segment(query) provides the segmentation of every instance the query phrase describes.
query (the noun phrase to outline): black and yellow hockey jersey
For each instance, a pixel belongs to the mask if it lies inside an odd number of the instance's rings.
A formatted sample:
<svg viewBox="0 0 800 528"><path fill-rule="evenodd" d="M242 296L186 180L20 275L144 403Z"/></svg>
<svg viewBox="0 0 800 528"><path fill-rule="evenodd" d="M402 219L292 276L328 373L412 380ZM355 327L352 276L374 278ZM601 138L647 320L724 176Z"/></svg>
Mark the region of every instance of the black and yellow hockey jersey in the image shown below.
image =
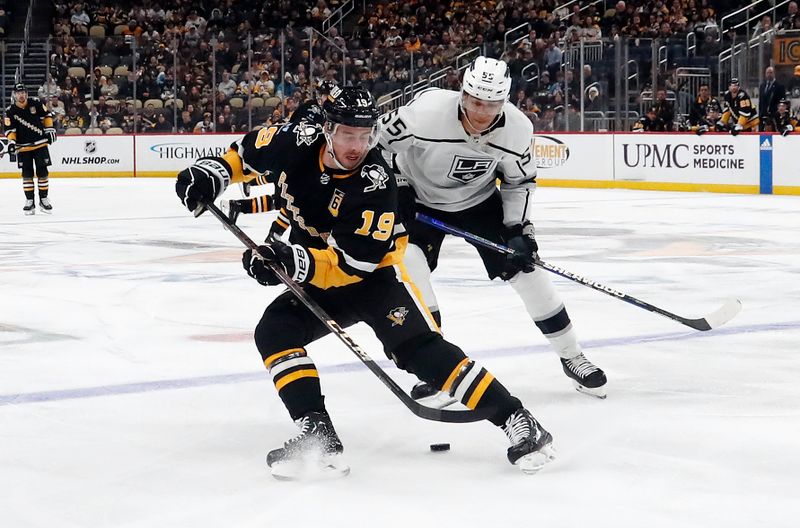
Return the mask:
<svg viewBox="0 0 800 528"><path fill-rule="evenodd" d="M290 242L307 247L315 260L315 273L309 283L322 289L343 286L360 281L376 269L401 263L407 240L403 223L396 223L397 186L389 168L376 149L371 150L364 161L353 171L336 170L325 166L323 160L327 145L321 126L305 121L267 127L249 133L233 144L223 158L231 165L233 182L250 181L260 176L275 186L291 228Z"/></svg>
<svg viewBox="0 0 800 528"><path fill-rule="evenodd" d="M799 116L793 117L789 111L784 113L777 113L769 119L772 121L774 132L783 133L787 131L787 127L789 133L796 131L800 123Z"/></svg>
<svg viewBox="0 0 800 528"><path fill-rule="evenodd" d="M716 99L710 97L706 100L704 100L698 96L693 102L691 106L688 121L691 126L699 126L706 116L709 104L716 101Z"/></svg>
<svg viewBox="0 0 800 528"><path fill-rule="evenodd" d="M745 91L740 89L735 98L729 90L725 92L724 97L725 110L721 119L727 126L732 117L733 119L732 125L741 125L745 131L752 130L757 130L759 119L756 110L753 106L749 96Z"/></svg>
<svg viewBox="0 0 800 528"><path fill-rule="evenodd" d="M47 110L37 97L29 97L24 107L15 102L6 109L6 116L4 122L4 126L6 138L17 143L19 152L24 152L46 147L47 137L43 129L53 127L53 121L51 113Z"/></svg>

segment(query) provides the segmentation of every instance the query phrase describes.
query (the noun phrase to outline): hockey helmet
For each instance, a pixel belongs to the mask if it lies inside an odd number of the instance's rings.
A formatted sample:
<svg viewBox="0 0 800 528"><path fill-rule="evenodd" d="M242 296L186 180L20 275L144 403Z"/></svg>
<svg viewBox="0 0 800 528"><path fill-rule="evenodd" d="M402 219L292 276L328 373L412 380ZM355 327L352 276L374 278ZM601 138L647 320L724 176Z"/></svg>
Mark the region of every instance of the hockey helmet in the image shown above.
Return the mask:
<svg viewBox="0 0 800 528"><path fill-rule="evenodd" d="M707 105L706 109L706 113L713 113L711 112L721 113L721 106L719 102L715 99L712 99Z"/></svg>
<svg viewBox="0 0 800 528"><path fill-rule="evenodd" d="M337 86L335 82L328 80L323 80L318 84L316 89L319 95L328 95L335 86Z"/></svg>
<svg viewBox="0 0 800 528"><path fill-rule="evenodd" d="M350 87L340 88L334 85L323 104L326 120L332 123L355 127L372 128L376 125L380 114L371 93L362 88Z"/></svg>
<svg viewBox="0 0 800 528"><path fill-rule="evenodd" d="M486 101L505 101L508 97L511 87L511 77L507 64L500 60L479 56L470 65L464 72L462 84L462 91L478 99Z"/></svg>
<svg viewBox="0 0 800 528"><path fill-rule="evenodd" d="M784 97L778 101L778 109L780 110L781 105L783 105L786 111L790 111L791 107L791 103L788 99Z"/></svg>

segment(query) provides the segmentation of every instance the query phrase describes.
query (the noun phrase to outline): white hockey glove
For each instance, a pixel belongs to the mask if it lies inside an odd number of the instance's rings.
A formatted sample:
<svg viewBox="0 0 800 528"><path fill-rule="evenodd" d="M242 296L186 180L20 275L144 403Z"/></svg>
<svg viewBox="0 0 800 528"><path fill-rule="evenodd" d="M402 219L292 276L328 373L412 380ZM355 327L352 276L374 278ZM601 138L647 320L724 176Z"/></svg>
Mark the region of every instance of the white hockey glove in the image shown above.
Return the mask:
<svg viewBox="0 0 800 528"><path fill-rule="evenodd" d="M789 135L790 133L794 131L794 127L791 125L787 125L781 133L781 135L785 137Z"/></svg>
<svg viewBox="0 0 800 528"><path fill-rule="evenodd" d="M198 158L195 164L179 172L177 178L175 186L177 194L187 209L194 212L203 204L211 203L223 192L230 182L232 174L230 166L224 159L217 157ZM197 212L201 214L204 208Z"/></svg>
<svg viewBox="0 0 800 528"><path fill-rule="evenodd" d="M243 253L242 262L244 268L250 276L257 280L261 285L278 285L282 283L269 264L278 266L297 283L305 283L314 276L314 261L308 250L302 246L295 244L289 245L277 240L258 247L258 252L248 249Z"/></svg>
<svg viewBox="0 0 800 528"><path fill-rule="evenodd" d="M703 134L708 132L709 131L709 127L706 125L702 125L697 128L696 133L698 136L703 135Z"/></svg>

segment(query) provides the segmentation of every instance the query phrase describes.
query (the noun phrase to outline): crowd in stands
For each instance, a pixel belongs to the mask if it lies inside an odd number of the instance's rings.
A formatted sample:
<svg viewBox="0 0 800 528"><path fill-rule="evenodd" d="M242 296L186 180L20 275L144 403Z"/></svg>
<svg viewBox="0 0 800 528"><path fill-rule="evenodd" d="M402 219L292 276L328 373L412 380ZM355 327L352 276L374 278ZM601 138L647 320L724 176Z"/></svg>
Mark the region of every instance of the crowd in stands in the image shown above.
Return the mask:
<svg viewBox="0 0 800 528"><path fill-rule="evenodd" d="M410 0L403 2L380 0L367 3L365 13L348 24L344 37L338 27L323 28L323 21L340 6L341 0L292 1L288 0L176 0L168 5L149 0L142 0L132 9L107 0L57 0L50 51L50 78L38 91L53 111L60 131L123 132L236 132L281 121L302 101L314 96L316 86L325 80L365 85L376 97L393 92L446 66L458 66L476 55L460 55L477 46L483 54L508 60L515 81L511 101L531 118L539 130L560 130L579 117L578 110L592 111L607 103L609 86L600 80L608 74L587 64L582 68L562 69L565 45L583 39L588 42L614 42L618 37L671 39L684 45L687 32L697 35L698 54L718 52L733 36L719 38L719 16L733 5L729 0L629 0L610 3L604 12L598 3L583 10L575 3L570 10L557 6L557 0ZM787 14L776 23L780 28L800 27L796 3L790 3ZM441 86L457 90L461 84L455 68L444 77ZM506 43L506 32L527 22L528 26ZM536 76L521 75L532 62L538 66ZM758 23L763 32L772 26L771 18ZM581 93L581 76L587 89Z"/></svg>

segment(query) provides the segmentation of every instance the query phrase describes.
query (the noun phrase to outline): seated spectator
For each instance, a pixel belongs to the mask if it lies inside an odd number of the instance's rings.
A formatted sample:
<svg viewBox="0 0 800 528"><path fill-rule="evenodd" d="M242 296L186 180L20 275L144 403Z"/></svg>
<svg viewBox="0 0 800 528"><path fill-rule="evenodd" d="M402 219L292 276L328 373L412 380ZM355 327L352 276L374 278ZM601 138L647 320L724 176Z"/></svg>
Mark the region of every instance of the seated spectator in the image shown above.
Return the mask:
<svg viewBox="0 0 800 528"><path fill-rule="evenodd" d="M788 3L788 12L786 16L780 20L776 26L780 31L784 31L793 29L795 25L795 20L800 19L800 15L798 13L798 6L797 2L793 1Z"/></svg>
<svg viewBox="0 0 800 528"><path fill-rule="evenodd" d="M213 132L214 123L212 121L212 117L210 112L203 113L203 119L197 122L193 129L193 133L208 133Z"/></svg>
<svg viewBox="0 0 800 528"><path fill-rule="evenodd" d="M227 99L233 96L236 90L237 86L236 82L232 79L230 74L227 70L223 71L222 78L217 87L218 91L224 94Z"/></svg>
<svg viewBox="0 0 800 528"><path fill-rule="evenodd" d="M152 132L157 133L167 133L172 132L172 125L167 119L165 113L159 113L156 122L152 129Z"/></svg>
<svg viewBox="0 0 800 528"><path fill-rule="evenodd" d="M796 65L794 68L793 75L792 79L789 82L787 88L788 93L792 98L796 98L800 97L800 65ZM799 16L797 20L800 20Z"/></svg>
<svg viewBox="0 0 800 528"><path fill-rule="evenodd" d="M38 89L37 94L40 100L44 101L52 97L59 97L61 94L61 89L55 79L49 74L47 76L47 81Z"/></svg>

